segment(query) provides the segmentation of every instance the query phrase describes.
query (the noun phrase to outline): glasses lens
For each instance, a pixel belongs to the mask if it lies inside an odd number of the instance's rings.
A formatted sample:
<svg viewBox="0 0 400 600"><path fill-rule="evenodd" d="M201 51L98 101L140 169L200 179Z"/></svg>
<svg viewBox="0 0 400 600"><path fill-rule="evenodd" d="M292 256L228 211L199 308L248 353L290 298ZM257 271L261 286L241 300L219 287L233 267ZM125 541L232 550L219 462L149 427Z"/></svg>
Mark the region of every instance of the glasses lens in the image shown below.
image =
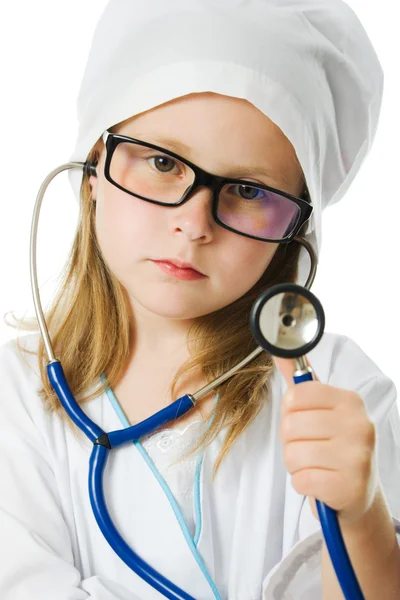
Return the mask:
<svg viewBox="0 0 400 600"><path fill-rule="evenodd" d="M280 240L288 237L298 223L301 214L300 207L294 202L282 195L253 186L236 184L231 183L224 186L220 191L217 214L220 221L237 231L262 239Z"/></svg>
<svg viewBox="0 0 400 600"><path fill-rule="evenodd" d="M146 199L174 204L178 202L188 188L193 184L195 177L193 170L183 163L169 155L148 147L129 142L123 142L118 144L114 150L110 167L110 175L112 180L127 190Z"/></svg>

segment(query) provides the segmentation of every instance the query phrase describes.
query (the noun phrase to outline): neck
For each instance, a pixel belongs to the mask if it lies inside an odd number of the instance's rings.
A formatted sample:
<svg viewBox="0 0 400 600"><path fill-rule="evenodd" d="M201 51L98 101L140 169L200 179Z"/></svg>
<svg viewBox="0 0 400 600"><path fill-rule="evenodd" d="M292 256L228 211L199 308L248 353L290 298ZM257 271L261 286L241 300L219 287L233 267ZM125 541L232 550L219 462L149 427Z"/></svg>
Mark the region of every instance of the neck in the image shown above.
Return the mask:
<svg viewBox="0 0 400 600"><path fill-rule="evenodd" d="M132 342L130 354L123 370L122 376L113 388L115 394L131 424L143 420L182 396L189 393L193 394L207 384L203 373L199 368L180 378L172 398L170 391L170 386L178 370L190 357L187 341L188 331L193 321L167 318L152 314L143 310L135 311L132 317ZM214 401L215 391L201 400L201 406L206 412L211 411Z"/></svg>
<svg viewBox="0 0 400 600"><path fill-rule="evenodd" d="M131 315L132 350L136 360L140 361L145 360L149 356L168 363L170 359L174 362L181 360L186 360L189 356L189 352L187 346L187 338L189 330L195 319L180 319L162 315L154 314L142 306L135 302Z"/></svg>

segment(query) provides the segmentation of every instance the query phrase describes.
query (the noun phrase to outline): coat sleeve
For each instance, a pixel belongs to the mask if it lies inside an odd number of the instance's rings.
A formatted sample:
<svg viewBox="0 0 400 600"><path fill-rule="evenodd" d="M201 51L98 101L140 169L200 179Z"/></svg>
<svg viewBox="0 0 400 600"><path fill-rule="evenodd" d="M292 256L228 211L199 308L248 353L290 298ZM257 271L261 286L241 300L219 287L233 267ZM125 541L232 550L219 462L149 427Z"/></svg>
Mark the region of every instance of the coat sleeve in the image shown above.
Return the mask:
<svg viewBox="0 0 400 600"><path fill-rule="evenodd" d="M377 445L377 457L380 481L390 510L399 545L400 545L400 421L396 390L394 383L384 375L371 359L367 356L355 342L344 336L338 336L338 344L333 348L329 370L320 380L331 385L355 391L363 398L369 417L375 426ZM296 543L282 560L267 576L263 583L263 600L320 600L322 596L321 565L322 535L319 521L313 515L307 498L302 504L299 516ZM315 368L319 376L318 360L310 358L310 362Z"/></svg>
<svg viewBox="0 0 400 600"><path fill-rule="evenodd" d="M43 600L83 600L89 598L96 600L138 600L132 593L114 582L96 576L82 580L80 573L74 565L71 541L63 516L56 481L49 457L49 452L42 434L35 421L35 416L28 406L28 402L34 404L37 398L21 379L21 372L17 367L14 354L6 345L0 348L0 566L0 598L10 600L24 600L36 598Z"/></svg>

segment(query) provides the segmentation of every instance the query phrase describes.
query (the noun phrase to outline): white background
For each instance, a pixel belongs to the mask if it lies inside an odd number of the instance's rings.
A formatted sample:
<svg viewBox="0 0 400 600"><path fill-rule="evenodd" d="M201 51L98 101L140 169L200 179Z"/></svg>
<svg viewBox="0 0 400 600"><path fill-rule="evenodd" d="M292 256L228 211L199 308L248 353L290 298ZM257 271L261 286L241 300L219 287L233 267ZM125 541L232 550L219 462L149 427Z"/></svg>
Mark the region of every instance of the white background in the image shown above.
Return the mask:
<svg viewBox="0 0 400 600"><path fill-rule="evenodd" d="M0 345L17 334L4 324L3 317L7 311L15 310L19 316L33 313L29 276L29 241L32 210L38 190L43 180L52 169L67 161L74 147L77 128L75 112L78 91L96 22L106 4L106 0L70 0L66 3L43 0L0 3L0 53L2 66L0 169L1 176L0 285ZM312 290L323 303L326 315L326 330L341 333L353 338L400 389L399 349L400 332L399 297L399 248L400 196L399 192L400 78L399 64L400 48L396 2L392 0L350 0L350 4L359 16L375 47L385 72L385 92L380 124L373 148L346 197L339 204L325 210L323 222L323 244L318 274ZM53 181L46 195L41 217L38 254L39 272L44 306L48 301L73 237L79 211L65 171Z"/></svg>

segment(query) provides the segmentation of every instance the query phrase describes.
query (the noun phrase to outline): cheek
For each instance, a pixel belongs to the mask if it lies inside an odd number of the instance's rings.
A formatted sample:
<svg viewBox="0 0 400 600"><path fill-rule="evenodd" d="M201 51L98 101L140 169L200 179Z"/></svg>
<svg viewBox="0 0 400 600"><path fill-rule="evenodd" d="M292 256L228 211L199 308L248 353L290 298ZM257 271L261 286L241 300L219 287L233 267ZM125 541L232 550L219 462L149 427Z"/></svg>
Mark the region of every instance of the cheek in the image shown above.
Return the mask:
<svg viewBox="0 0 400 600"><path fill-rule="evenodd" d="M230 282L244 290L243 293L252 287L261 277L271 261L279 244L268 243L241 237L230 244L229 252L225 252L222 260L223 264L221 271L227 283Z"/></svg>
<svg viewBox="0 0 400 600"><path fill-rule="evenodd" d="M124 264L129 264L140 254L145 256L151 241L157 234L156 230L157 222L153 214L157 206L131 196L113 187L111 190L105 189L98 199L96 210L96 232L101 249L107 262L116 269Z"/></svg>

